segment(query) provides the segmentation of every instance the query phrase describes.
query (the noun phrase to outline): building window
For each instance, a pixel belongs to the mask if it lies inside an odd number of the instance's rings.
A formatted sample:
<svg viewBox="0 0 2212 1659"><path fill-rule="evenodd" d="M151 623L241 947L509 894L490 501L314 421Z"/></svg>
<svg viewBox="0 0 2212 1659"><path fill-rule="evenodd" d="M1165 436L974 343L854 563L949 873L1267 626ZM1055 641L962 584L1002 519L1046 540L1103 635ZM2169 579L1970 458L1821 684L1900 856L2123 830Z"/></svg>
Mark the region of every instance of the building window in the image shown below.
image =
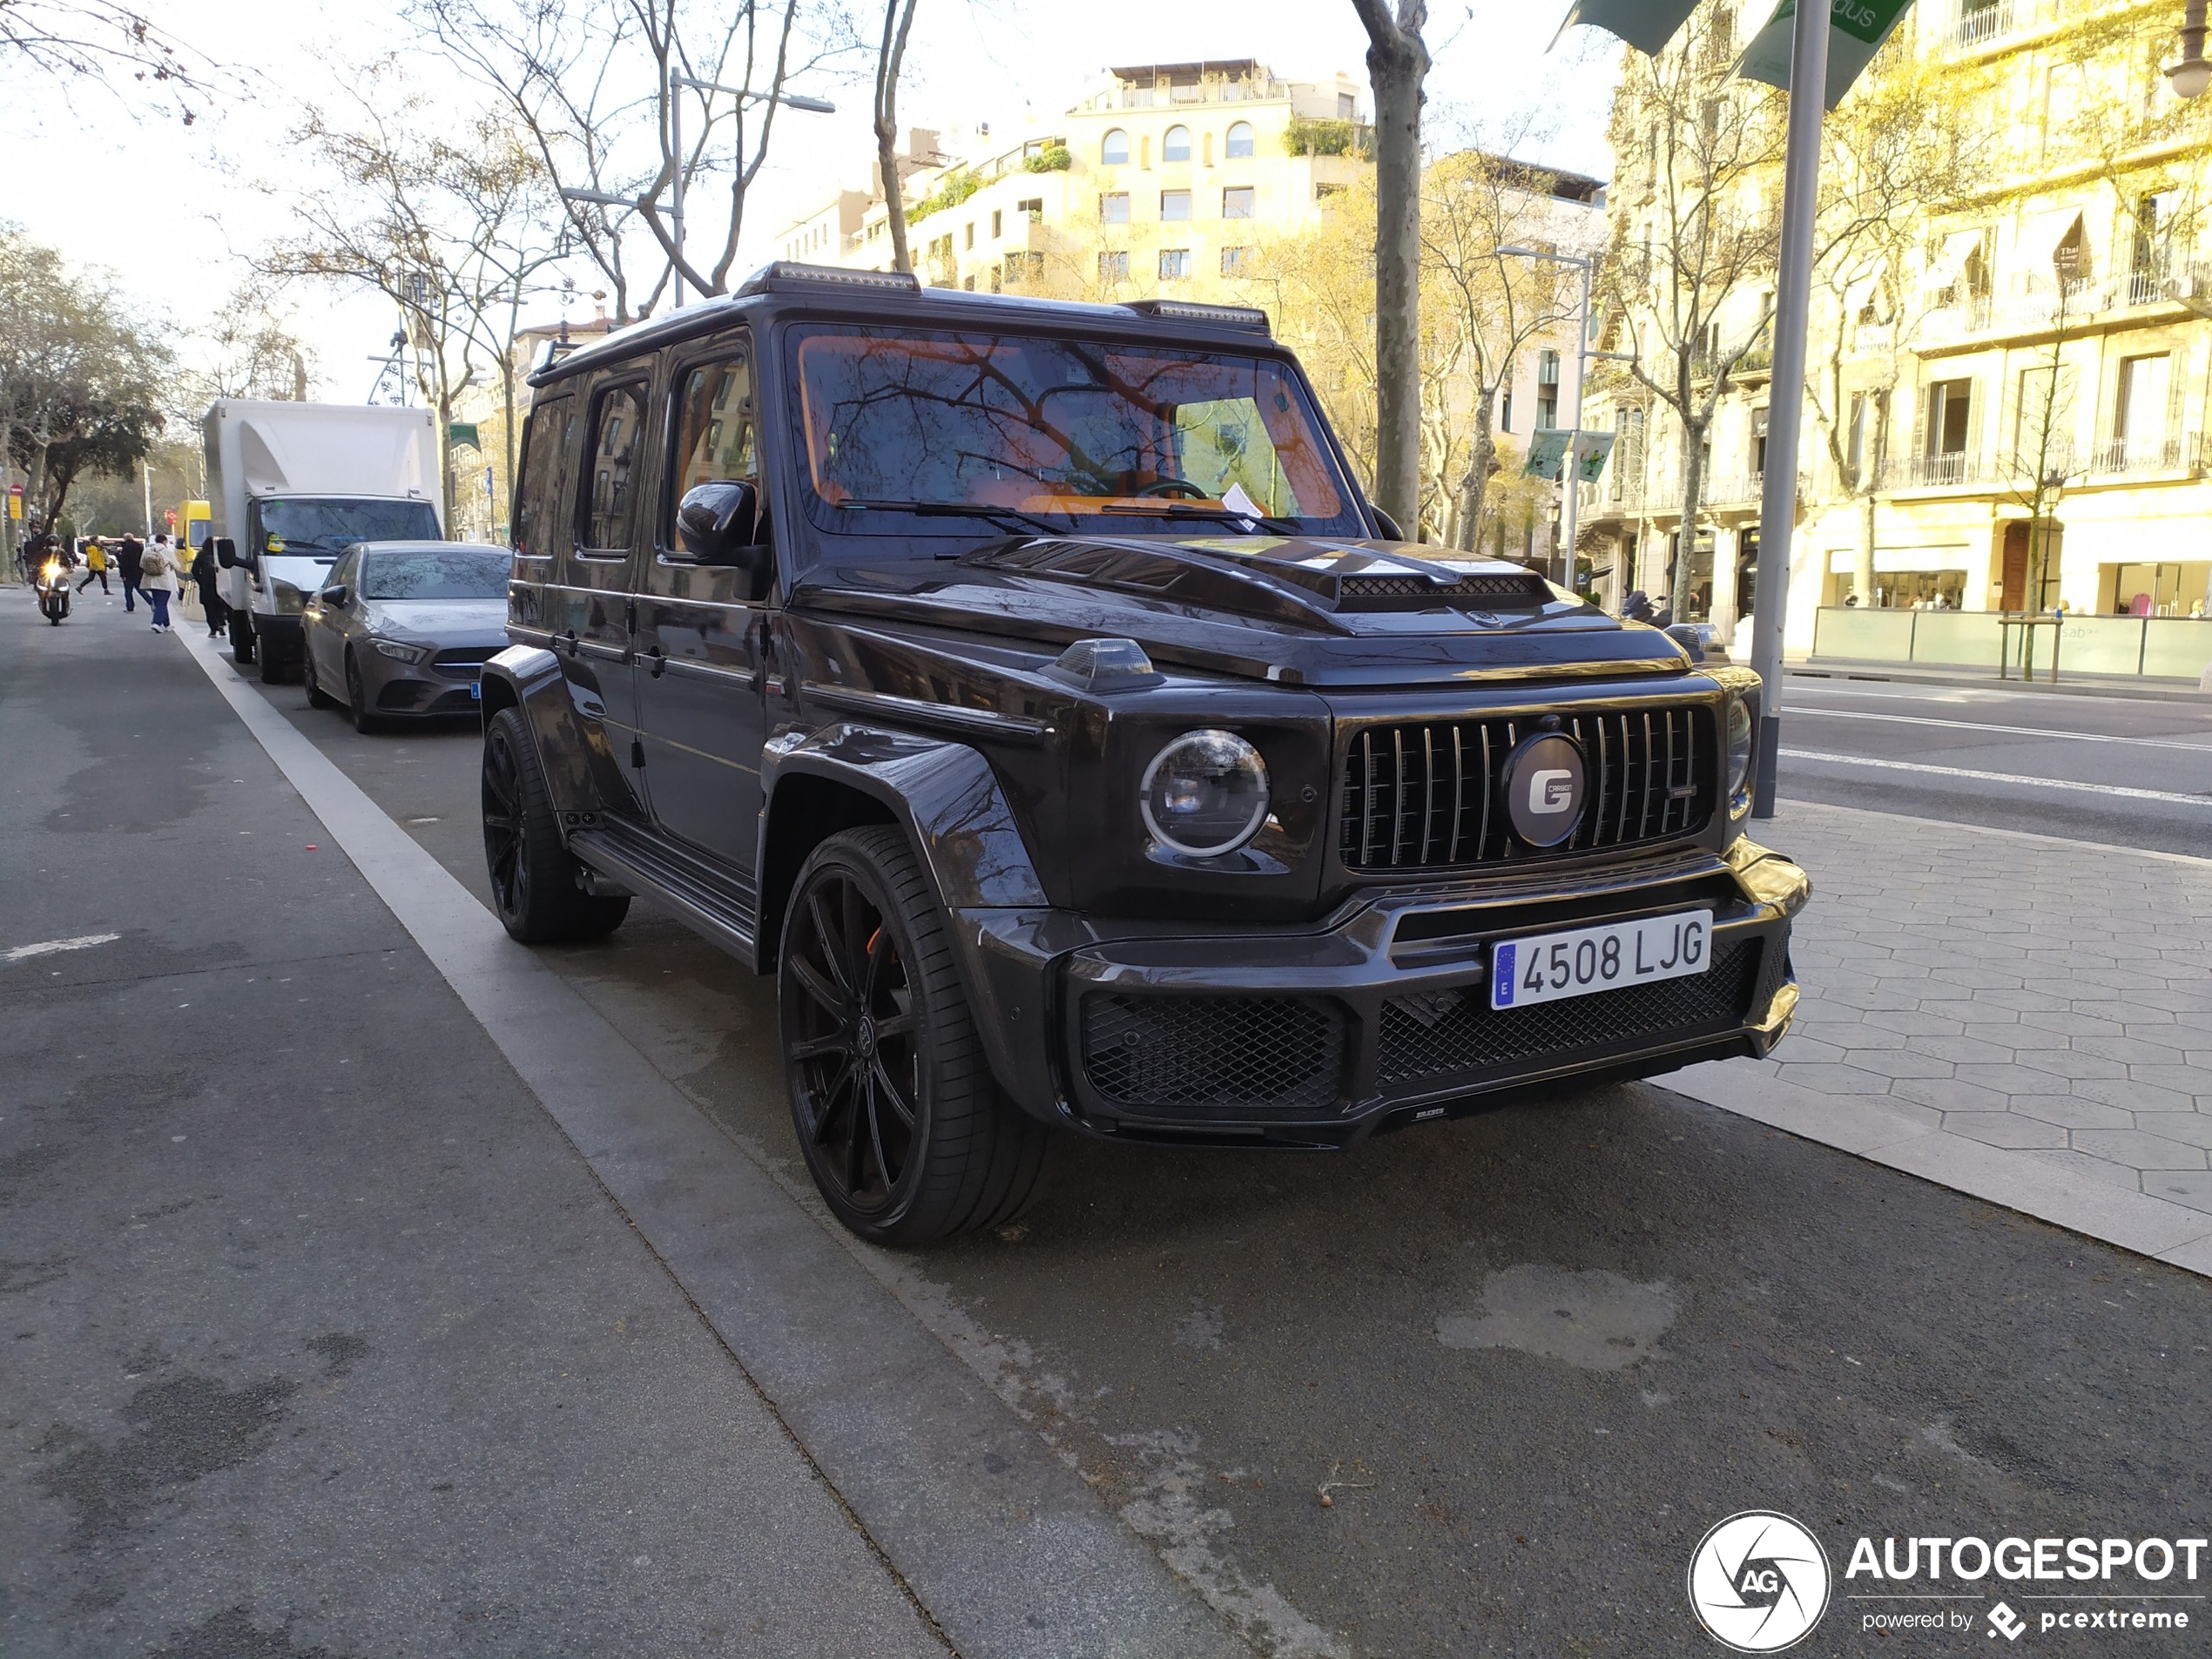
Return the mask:
<svg viewBox="0 0 2212 1659"><path fill-rule="evenodd" d="M973 292L975 287L975 278L971 273L961 280L963 291Z"/></svg>
<svg viewBox="0 0 2212 1659"><path fill-rule="evenodd" d="M1043 254L1039 252L1017 252L1005 255L1003 264L1004 280L1008 285L1033 283L1042 279L1043 273Z"/></svg>
<svg viewBox="0 0 2212 1659"><path fill-rule="evenodd" d="M1500 401L1499 430L1508 433L1514 431L1513 392L1509 384L1501 391Z"/></svg>
<svg viewBox="0 0 2212 1659"><path fill-rule="evenodd" d="M2149 447L2164 439L2167 430L2170 356L2165 354L2124 357L2120 363L2112 436L2139 455L2148 453Z"/></svg>
<svg viewBox="0 0 2212 1659"><path fill-rule="evenodd" d="M1966 378L1932 383L1927 389L1925 408L1923 481L1933 484L1956 483L1965 480L1971 428L1973 382Z"/></svg>
<svg viewBox="0 0 2212 1659"><path fill-rule="evenodd" d="M972 250L975 245L975 225L971 221L965 226L964 241L964 249Z"/></svg>
<svg viewBox="0 0 2212 1659"><path fill-rule="evenodd" d="M1251 257L1252 250L1246 246L1225 246L1221 249L1220 257L1221 273L1224 277L1242 278L1251 274Z"/></svg>
<svg viewBox="0 0 2212 1659"><path fill-rule="evenodd" d="M1162 154L1163 162L1188 162L1191 157L1191 133L1187 126L1178 125L1170 128L1163 138Z"/></svg>
<svg viewBox="0 0 2212 1659"><path fill-rule="evenodd" d="M1340 92L1338 96L1338 119L1350 121L1356 116L1356 105L1354 96Z"/></svg>
<svg viewBox="0 0 2212 1659"><path fill-rule="evenodd" d="M1538 428L1557 428L1561 354L1555 350L1545 349L1539 352L1536 377L1537 395L1535 425Z"/></svg>
<svg viewBox="0 0 2212 1659"><path fill-rule="evenodd" d="M1184 280L1190 275L1190 252L1188 248L1160 249L1158 255L1157 271L1159 280Z"/></svg>
<svg viewBox="0 0 2212 1659"><path fill-rule="evenodd" d="M1254 217L1255 205L1255 189L1251 186L1224 188L1222 199L1222 218L1228 219L1249 219Z"/></svg>
<svg viewBox="0 0 2212 1659"><path fill-rule="evenodd" d="M1042 222L1043 216L1043 201L1041 197L1017 200L1016 212L1024 216L1032 223Z"/></svg>
<svg viewBox="0 0 2212 1659"><path fill-rule="evenodd" d="M1191 192L1188 190L1162 191L1160 198L1160 217L1163 221L1188 221L1191 217Z"/></svg>
<svg viewBox="0 0 2212 1659"><path fill-rule="evenodd" d="M1758 407L1752 409L1750 415L1750 469L1754 477L1763 479L1765 469L1769 428L1769 409L1765 407Z"/></svg>
<svg viewBox="0 0 2212 1659"><path fill-rule="evenodd" d="M1002 213L1001 210L993 210L990 220L990 235L995 240L1002 236Z"/></svg>
<svg viewBox="0 0 2212 1659"><path fill-rule="evenodd" d="M1130 196L1127 192L1103 193L1100 198L1100 219L1102 223L1117 225L1130 223Z"/></svg>
<svg viewBox="0 0 2212 1659"><path fill-rule="evenodd" d="M1129 280L1130 266L1129 252L1125 251L1102 252L1097 257L1098 280L1103 284L1117 284Z"/></svg>
<svg viewBox="0 0 2212 1659"><path fill-rule="evenodd" d="M1252 158L1256 151L1255 130L1250 122L1238 121L1228 129L1224 149L1225 158L1231 159Z"/></svg>
<svg viewBox="0 0 2212 1659"><path fill-rule="evenodd" d="M1345 187L1342 183L1317 183L1314 187L1314 197L1317 201L1325 200L1342 193Z"/></svg>
<svg viewBox="0 0 2212 1659"><path fill-rule="evenodd" d="M1101 146L1101 164L1106 165L1126 165L1130 159L1130 138L1126 130L1117 128L1110 131L1105 135Z"/></svg>

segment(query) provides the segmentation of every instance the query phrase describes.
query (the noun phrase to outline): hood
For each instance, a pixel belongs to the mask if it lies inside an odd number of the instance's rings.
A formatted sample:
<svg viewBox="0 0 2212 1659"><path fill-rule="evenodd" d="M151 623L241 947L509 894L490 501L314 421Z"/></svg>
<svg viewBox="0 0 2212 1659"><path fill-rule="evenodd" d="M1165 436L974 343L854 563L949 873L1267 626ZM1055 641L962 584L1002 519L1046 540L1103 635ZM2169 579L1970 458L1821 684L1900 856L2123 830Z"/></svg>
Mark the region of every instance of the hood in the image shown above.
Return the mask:
<svg viewBox="0 0 2212 1659"><path fill-rule="evenodd" d="M1158 664L1290 684L1392 686L1495 678L1577 678L1603 672L1672 674L1688 668L1687 655L1661 631L1614 618L1517 564L1401 543L1275 536L1005 539L952 559L862 567L817 566L795 589L794 605L1060 645L1094 636L1135 638Z"/></svg>
<svg viewBox="0 0 2212 1659"><path fill-rule="evenodd" d="M368 600L365 617L375 631L389 637L446 645L461 646L504 642L509 602L503 597L460 600Z"/></svg>

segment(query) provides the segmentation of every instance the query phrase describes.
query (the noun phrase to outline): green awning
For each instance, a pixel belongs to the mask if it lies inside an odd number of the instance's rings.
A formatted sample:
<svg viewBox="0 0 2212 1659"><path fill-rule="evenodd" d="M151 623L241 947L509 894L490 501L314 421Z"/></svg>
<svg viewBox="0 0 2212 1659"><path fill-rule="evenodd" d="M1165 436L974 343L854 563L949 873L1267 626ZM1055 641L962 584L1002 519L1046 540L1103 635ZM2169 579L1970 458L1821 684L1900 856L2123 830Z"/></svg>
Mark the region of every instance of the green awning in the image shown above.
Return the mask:
<svg viewBox="0 0 2212 1659"><path fill-rule="evenodd" d="M1833 0L1824 106L1831 111L1858 79L1882 44L1900 20L1912 0ZM1787 90L1790 82L1792 33L1796 10L1795 0L1782 0L1772 18L1751 42L1737 68L1739 77Z"/></svg>
<svg viewBox="0 0 2212 1659"><path fill-rule="evenodd" d="M478 424L454 422L448 425L448 439L449 446L465 444L482 450Z"/></svg>

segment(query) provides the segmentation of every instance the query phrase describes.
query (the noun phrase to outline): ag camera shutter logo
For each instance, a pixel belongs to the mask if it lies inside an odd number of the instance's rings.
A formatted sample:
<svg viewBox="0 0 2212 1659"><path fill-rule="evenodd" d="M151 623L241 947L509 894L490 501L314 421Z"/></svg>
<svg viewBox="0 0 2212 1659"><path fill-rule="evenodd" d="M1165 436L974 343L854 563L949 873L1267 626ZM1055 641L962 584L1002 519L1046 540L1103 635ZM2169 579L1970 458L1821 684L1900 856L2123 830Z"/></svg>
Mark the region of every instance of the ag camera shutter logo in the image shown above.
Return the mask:
<svg viewBox="0 0 2212 1659"><path fill-rule="evenodd" d="M1808 1529L1791 1518L1774 1512L1746 1511L1727 1518L1707 1532L1692 1556L1688 1582L1689 1602L1702 1625L1718 1642L1739 1653L1764 1654L1782 1651L1800 1641L1816 1627L1829 1603L1832 1574L1824 1549Z"/></svg>

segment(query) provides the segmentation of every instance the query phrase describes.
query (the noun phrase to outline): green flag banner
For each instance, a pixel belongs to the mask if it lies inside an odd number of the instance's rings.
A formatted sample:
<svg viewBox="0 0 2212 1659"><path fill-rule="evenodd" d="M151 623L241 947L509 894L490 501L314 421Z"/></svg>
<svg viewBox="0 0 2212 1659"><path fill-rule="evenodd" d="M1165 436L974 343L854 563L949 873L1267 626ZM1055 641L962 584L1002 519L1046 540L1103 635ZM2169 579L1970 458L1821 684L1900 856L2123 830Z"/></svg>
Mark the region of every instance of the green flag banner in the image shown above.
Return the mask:
<svg viewBox="0 0 2212 1659"><path fill-rule="evenodd" d="M1832 0L1824 107L1831 111L1860 77L1875 53L1909 7L1912 0ZM1789 86L1796 0L1782 0L1770 21L1751 41L1737 66L1738 76L1786 90Z"/></svg>
<svg viewBox="0 0 2212 1659"><path fill-rule="evenodd" d="M1579 435L1575 447L1577 456L1576 474L1581 482L1595 484L1601 478L1615 441L1616 434L1611 431L1585 431Z"/></svg>
<svg viewBox="0 0 2212 1659"><path fill-rule="evenodd" d="M1557 482L1562 470L1569 433L1567 429L1539 428L1531 435L1524 471L1526 475Z"/></svg>
<svg viewBox="0 0 2212 1659"><path fill-rule="evenodd" d="M464 444L482 449L478 424L453 422L448 424L448 441L450 445Z"/></svg>
<svg viewBox="0 0 2212 1659"><path fill-rule="evenodd" d="M1561 24L1559 33L1572 26L1585 25L1603 29L1649 55L1657 55L1696 9L1696 0L1575 0Z"/></svg>

